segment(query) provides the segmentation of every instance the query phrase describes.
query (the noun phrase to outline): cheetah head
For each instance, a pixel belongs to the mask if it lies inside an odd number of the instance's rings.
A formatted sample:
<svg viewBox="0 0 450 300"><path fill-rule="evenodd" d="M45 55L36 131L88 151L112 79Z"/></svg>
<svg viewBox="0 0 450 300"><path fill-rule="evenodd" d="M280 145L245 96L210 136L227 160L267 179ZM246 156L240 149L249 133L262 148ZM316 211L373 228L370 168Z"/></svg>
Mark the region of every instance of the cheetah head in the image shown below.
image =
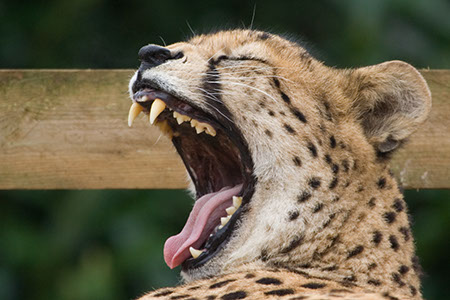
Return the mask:
<svg viewBox="0 0 450 300"><path fill-rule="evenodd" d="M430 93L421 75L410 65L397 61L351 70L339 70L327 67L312 57L300 46L278 36L259 31L235 30L200 36L165 47L147 45L138 52L142 64L130 81L129 88L133 104L130 110L129 123L142 111L171 139L189 174L196 202L181 233L166 240L163 257L170 268L182 265L182 275L187 281L230 272L250 266L289 266L310 263L316 254L327 247L332 233L342 231L341 240L348 236L342 226L344 212L361 204L355 190L385 171L388 157L416 127L424 121L430 109ZM335 222L324 231L325 222Z"/></svg>

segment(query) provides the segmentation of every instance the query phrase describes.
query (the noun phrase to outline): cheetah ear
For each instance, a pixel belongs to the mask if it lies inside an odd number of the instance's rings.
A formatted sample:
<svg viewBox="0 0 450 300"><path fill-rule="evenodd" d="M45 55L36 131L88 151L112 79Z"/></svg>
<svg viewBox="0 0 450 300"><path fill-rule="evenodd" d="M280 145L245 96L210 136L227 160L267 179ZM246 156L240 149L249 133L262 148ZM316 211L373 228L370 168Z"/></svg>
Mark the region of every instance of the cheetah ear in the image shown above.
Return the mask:
<svg viewBox="0 0 450 300"><path fill-rule="evenodd" d="M362 124L365 134L380 154L386 154L396 149L419 125L425 121L431 109L431 93L422 75L413 66L401 61L392 61L357 69L350 73L349 89L352 101L351 108L357 114L357 118Z"/></svg>

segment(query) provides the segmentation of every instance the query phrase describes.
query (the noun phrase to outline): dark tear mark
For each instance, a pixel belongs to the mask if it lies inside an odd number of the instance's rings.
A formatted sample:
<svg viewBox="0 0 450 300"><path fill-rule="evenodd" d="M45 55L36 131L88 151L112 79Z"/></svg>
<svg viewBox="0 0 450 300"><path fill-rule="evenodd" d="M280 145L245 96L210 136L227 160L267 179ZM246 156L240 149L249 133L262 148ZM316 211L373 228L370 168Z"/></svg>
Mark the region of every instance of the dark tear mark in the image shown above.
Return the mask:
<svg viewBox="0 0 450 300"><path fill-rule="evenodd" d="M295 107L291 107L291 111L297 119L304 123L308 123L307 122L305 115L300 111L296 108Z"/></svg>

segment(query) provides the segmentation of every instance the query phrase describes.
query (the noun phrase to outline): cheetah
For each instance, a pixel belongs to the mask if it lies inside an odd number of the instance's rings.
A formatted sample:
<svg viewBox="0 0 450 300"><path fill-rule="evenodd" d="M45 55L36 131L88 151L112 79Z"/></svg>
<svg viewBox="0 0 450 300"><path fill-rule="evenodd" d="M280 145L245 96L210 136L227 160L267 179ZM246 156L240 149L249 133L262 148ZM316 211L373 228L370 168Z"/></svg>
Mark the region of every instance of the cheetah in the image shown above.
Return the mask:
<svg viewBox="0 0 450 300"><path fill-rule="evenodd" d="M330 68L314 58L298 44L274 34L252 30L231 30L196 36L187 41L163 47L151 44L141 48L138 54L141 64L130 81L129 88L132 103L128 118L129 126L142 111L170 139L186 167L195 203L184 227L179 234L169 238L164 245L164 259L171 269L181 264L184 285L155 290L139 299L267 299L272 298L295 299L422 299L420 288L420 268L414 245L404 199L389 167L390 157L416 128L424 122L431 108L431 93L424 79L416 69L403 61L390 61L371 66L352 69Z"/></svg>

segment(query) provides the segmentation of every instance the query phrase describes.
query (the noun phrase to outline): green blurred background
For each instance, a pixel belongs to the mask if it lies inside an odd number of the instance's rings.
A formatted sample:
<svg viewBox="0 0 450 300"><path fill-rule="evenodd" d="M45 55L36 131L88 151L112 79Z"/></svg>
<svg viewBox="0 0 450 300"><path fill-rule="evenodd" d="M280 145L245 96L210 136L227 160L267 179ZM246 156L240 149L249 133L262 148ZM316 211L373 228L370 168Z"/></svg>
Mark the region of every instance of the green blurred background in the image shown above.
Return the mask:
<svg viewBox="0 0 450 300"><path fill-rule="evenodd" d="M450 68L450 2L443 0L384 0L248 1L119 1L91 0L54 1L46 0L24 1L1 0L0 5L0 68L136 68L139 64L136 54L139 48L148 43L168 44L192 36L191 28L197 33L226 28L249 27L256 6L253 27L287 35L300 40L317 57L333 67L352 67L373 64L392 59L402 59L420 68ZM29 299L132 299L151 289L179 283L179 269L169 270L163 262L162 247L165 239L182 229L192 204L184 191L134 191L118 190L96 191L0 191L0 300ZM406 191L405 196L415 221L413 226L419 255L424 269L423 292L427 299L450 299L450 278L448 270L450 266L450 191L442 191Z"/></svg>

